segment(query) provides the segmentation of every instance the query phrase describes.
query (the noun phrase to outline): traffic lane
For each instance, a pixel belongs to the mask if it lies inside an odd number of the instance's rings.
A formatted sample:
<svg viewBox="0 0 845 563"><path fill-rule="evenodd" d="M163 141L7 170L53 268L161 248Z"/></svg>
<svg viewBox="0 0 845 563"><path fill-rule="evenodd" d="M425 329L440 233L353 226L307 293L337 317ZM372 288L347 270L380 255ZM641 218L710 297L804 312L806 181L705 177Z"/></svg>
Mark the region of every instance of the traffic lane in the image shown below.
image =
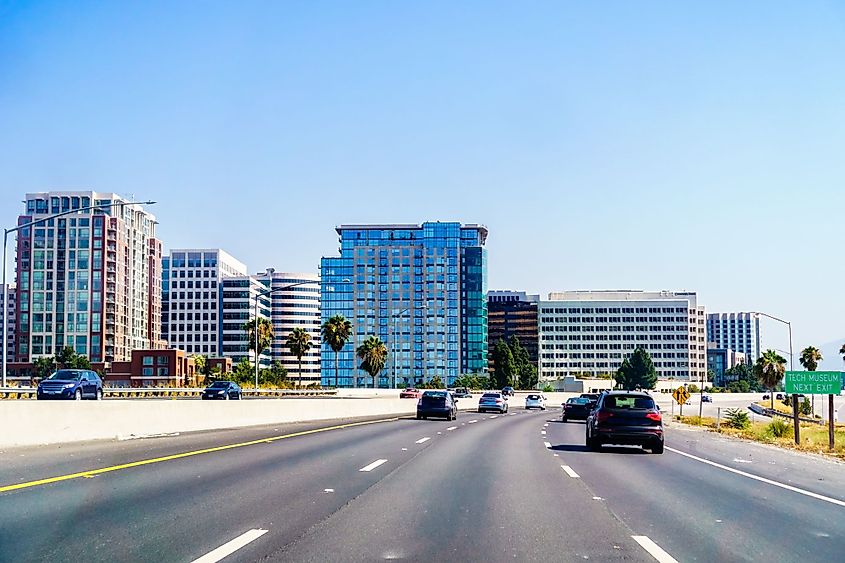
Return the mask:
<svg viewBox="0 0 845 563"><path fill-rule="evenodd" d="M440 437L410 462L398 467L365 493L312 529L302 538L288 547L277 537L267 538L277 549L265 554L264 560L298 561L371 560L386 559L475 561L484 560L565 561L578 559L646 561L652 559L632 539L633 532L612 515L601 502L597 502L579 480L569 477L546 447L540 432L547 413L533 412L488 418Z"/></svg>
<svg viewBox="0 0 845 563"><path fill-rule="evenodd" d="M137 560L192 560L218 546L221 538L231 538L251 529L271 529L282 537L296 537L374 484L384 471L411 458L428 444L416 441L450 427L446 421L402 420L298 437L122 470L105 474L0 494L0 526L5 540L0 543L0 560L84 560L88 561ZM381 458L389 461L377 470L362 473L360 469Z"/></svg>
<svg viewBox="0 0 845 563"><path fill-rule="evenodd" d="M371 421L398 418L394 417L376 416L279 424L215 430L140 436L129 439L109 440L98 440L36 446L26 446L0 449L3 462L0 466L0 487L6 485L115 465L124 464L138 460L172 455L187 451L202 449L272 437L284 434L303 432L325 427Z"/></svg>
<svg viewBox="0 0 845 563"><path fill-rule="evenodd" d="M613 513L630 526L637 526L667 551L680 560L723 561L781 560L786 561L830 561L840 559L845 545L845 527L842 507L798 494L708 465L667 450L663 455L654 455L634 447L609 447L593 453L584 446L585 424L549 423L551 448L576 471L590 490L605 503ZM674 447L676 432L669 428L666 438L667 447ZM742 444L736 444L736 452L742 451Z"/></svg>

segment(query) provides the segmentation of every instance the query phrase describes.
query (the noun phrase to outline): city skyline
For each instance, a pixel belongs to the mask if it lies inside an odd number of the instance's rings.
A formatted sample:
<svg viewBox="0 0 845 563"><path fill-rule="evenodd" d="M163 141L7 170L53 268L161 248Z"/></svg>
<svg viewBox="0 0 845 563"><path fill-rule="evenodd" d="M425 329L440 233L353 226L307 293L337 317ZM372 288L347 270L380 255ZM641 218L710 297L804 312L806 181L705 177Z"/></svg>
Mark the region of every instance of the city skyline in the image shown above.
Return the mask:
<svg viewBox="0 0 845 563"><path fill-rule="evenodd" d="M314 271L337 244L330 228L345 223L449 221L484 223L489 229L489 287L544 294L565 289L695 290L709 312L762 311L792 321L796 350L842 340L845 303L835 298L845 267L838 258L838 217L845 201L845 171L838 163L845 115L837 99L844 81L837 69L845 44L837 26L842 10L818 1L795 8L768 5L763 22L755 5L711 4L706 7L591 6L482 4L379 7L365 3L322 10L315 6L211 5L201 14L189 6L142 6L129 17L120 6L49 3L5 5L0 23L0 54L3 62L0 146L2 226L13 226L22 193L87 189L152 199L164 248L223 247L249 264L251 274L278 263L293 271ZM786 328L765 320L766 342L786 350ZM839 370L842 362L829 354L823 365Z"/></svg>

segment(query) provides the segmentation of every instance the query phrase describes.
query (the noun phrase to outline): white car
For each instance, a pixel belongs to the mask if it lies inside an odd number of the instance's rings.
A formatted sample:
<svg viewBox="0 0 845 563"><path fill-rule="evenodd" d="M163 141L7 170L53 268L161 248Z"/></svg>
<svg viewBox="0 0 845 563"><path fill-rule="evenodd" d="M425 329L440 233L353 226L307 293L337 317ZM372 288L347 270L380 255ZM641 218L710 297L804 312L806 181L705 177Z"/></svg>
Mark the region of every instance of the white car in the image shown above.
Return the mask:
<svg viewBox="0 0 845 563"><path fill-rule="evenodd" d="M536 408L538 408L542 410L546 410L545 403L545 396L538 394L530 394L526 397L525 406L525 410Z"/></svg>

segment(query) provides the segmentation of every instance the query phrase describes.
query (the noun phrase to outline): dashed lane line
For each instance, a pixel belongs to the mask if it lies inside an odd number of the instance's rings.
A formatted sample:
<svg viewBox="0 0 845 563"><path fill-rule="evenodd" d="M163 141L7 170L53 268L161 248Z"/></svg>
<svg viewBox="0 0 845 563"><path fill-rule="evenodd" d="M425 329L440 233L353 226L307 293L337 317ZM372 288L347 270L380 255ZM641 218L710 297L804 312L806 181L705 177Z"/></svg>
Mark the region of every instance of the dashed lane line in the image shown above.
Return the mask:
<svg viewBox="0 0 845 563"><path fill-rule="evenodd" d="M430 437L424 437L414 442L417 444L421 444L426 442L430 440Z"/></svg>
<svg viewBox="0 0 845 563"><path fill-rule="evenodd" d="M566 472L569 477L574 478L580 478L579 476L570 466L566 465L561 465L561 468Z"/></svg>
<svg viewBox="0 0 845 563"><path fill-rule="evenodd" d="M543 441L544 445L547 449L550 449L551 447L551 443L547 441Z"/></svg>
<svg viewBox="0 0 845 563"><path fill-rule="evenodd" d="M631 536L633 539L660 563L678 563L676 559L675 559L653 541L646 536Z"/></svg>
<svg viewBox="0 0 845 563"><path fill-rule="evenodd" d="M268 532L268 530L262 529L251 529L192 562L193 563L215 563L230 555Z"/></svg>
<svg viewBox="0 0 845 563"><path fill-rule="evenodd" d="M457 429L459 427L455 426L452 426L447 428L447 431L452 431Z"/></svg>
<svg viewBox="0 0 845 563"><path fill-rule="evenodd" d="M369 464L363 468L359 469L359 472L369 472L387 462L387 459L378 459Z"/></svg>

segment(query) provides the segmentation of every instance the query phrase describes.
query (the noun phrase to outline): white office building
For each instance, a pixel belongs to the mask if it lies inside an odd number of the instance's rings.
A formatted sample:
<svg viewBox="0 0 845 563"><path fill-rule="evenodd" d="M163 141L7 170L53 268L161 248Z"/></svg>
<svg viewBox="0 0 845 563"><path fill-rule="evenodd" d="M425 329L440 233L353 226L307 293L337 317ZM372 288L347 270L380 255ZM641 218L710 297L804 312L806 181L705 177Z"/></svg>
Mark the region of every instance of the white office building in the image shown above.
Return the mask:
<svg viewBox="0 0 845 563"><path fill-rule="evenodd" d="M731 313L708 313L706 317L707 338L708 342L713 344L713 348L728 349L745 354L746 361L753 363L762 355L760 314L751 312L733 312Z"/></svg>
<svg viewBox="0 0 845 563"><path fill-rule="evenodd" d="M180 349L192 355L199 354L218 358L223 355L220 324L222 317L221 283L224 279L248 274L245 265L221 249L174 249L163 260L162 293L162 336L172 348Z"/></svg>
<svg viewBox="0 0 845 563"><path fill-rule="evenodd" d="M549 300L540 302L538 313L539 321L539 359L541 380L556 380L567 376L590 377L615 374L625 358L630 356L636 348L641 347L648 351L652 358L659 378L698 381L706 381L707 359L704 307L699 305L696 292L609 290L605 291L567 291L549 294Z"/></svg>
<svg viewBox="0 0 845 563"><path fill-rule="evenodd" d="M297 358L291 354L287 346L287 339L294 328L302 328L311 335L311 349L302 359L302 385L321 382L320 348L321 344L320 275L305 273L275 272L271 267L264 272L255 276L266 288L274 290L270 295L271 318L274 332L274 338L270 352L272 361L278 361L287 369L289 378L299 382L299 364Z"/></svg>

